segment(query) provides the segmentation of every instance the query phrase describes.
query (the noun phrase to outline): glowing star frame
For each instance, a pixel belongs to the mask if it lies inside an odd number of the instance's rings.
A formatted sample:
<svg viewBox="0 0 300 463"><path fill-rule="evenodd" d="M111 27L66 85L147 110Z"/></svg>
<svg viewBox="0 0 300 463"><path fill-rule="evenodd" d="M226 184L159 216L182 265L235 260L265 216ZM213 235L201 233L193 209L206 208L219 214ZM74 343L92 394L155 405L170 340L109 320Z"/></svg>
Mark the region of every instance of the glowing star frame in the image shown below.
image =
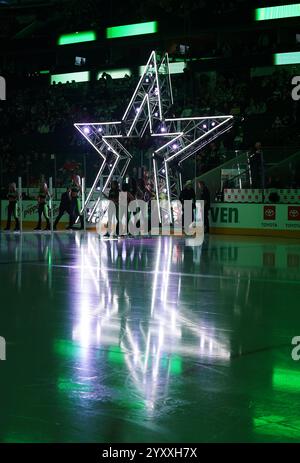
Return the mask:
<svg viewBox="0 0 300 463"><path fill-rule="evenodd" d="M101 176L108 175L101 192L104 193L117 168L121 171L119 172L121 179L125 174L132 156L121 143L121 139L132 138L141 138L149 126L151 135L155 133L155 128L158 128L165 113L173 103L173 99L169 69L169 62L167 53L159 59L157 54L153 51L150 56L138 84L121 121L114 122L92 123L78 123L74 124L77 129L101 156L102 162L91 189L87 196L82 208L81 213L88 208L93 194L96 190ZM88 223L93 217L102 196L99 196L96 202L92 207L87 216Z"/></svg>
<svg viewBox="0 0 300 463"><path fill-rule="evenodd" d="M181 164L191 156L224 133L231 129L233 125L233 116L220 116L165 119L161 127L164 129L163 135L172 135L173 138L155 151L152 156L153 160L153 166L159 217L162 223L162 219L159 204L159 196L162 189L166 189L168 207L167 208L168 219L171 224L173 222L172 211L172 199L178 199L182 187Z"/></svg>
<svg viewBox="0 0 300 463"><path fill-rule="evenodd" d="M91 200L93 193L95 192L101 176L106 175L107 177L102 189L102 194L105 191L117 167L119 167L121 179L125 174L132 156L120 142L118 138L122 138L121 131L121 122L112 123L108 122L106 123L82 124L75 124L76 127L86 139L94 148L99 154L102 162L93 184L88 194L82 207L81 214L87 208ZM93 205L87 217L89 223L94 215L94 214L101 199L100 195Z"/></svg>
<svg viewBox="0 0 300 463"><path fill-rule="evenodd" d="M101 165L91 189L82 208L81 213L87 209L101 176L106 174L107 178L102 189L102 195L118 167L121 179L125 174L132 156L121 143L122 139L143 137L147 128L161 145L153 154L153 162L155 186L159 215L161 222L160 203L160 191L166 189L168 208L167 212L169 221L173 222L171 204L173 197L178 196L179 187L182 188L182 180L177 168L174 173L174 166L179 166L189 157L225 132L231 129L233 122L233 116L222 116L183 118L165 118L173 104L173 97L170 73L168 54L159 55L153 50L121 121L98 123L78 123L74 124L76 128L96 150L102 159ZM87 216L87 220L91 221L101 198L101 194ZM164 143L166 137L168 141Z"/></svg>

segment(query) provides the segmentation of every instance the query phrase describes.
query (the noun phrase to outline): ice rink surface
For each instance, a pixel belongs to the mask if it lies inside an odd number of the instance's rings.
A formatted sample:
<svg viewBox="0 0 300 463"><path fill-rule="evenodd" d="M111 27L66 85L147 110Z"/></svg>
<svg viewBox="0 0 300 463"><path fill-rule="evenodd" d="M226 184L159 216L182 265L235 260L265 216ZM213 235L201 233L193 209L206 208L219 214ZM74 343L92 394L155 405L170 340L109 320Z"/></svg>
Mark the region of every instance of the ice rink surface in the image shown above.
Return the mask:
<svg viewBox="0 0 300 463"><path fill-rule="evenodd" d="M1 291L0 334L6 341L6 361L0 361L0 442L300 442L299 396L300 390L300 362L292 359L292 338L300 335L300 242L296 240L226 236L207 236L202 246L193 246L183 238L167 237L100 240L97 234L76 232L0 234L0 285Z"/></svg>

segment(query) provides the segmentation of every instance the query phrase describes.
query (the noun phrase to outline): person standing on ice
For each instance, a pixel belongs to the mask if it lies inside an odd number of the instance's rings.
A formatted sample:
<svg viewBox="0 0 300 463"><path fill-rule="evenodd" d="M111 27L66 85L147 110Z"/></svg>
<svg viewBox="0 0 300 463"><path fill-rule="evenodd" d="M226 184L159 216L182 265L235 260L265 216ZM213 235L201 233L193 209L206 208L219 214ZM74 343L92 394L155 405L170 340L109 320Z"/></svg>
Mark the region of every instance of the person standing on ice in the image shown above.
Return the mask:
<svg viewBox="0 0 300 463"><path fill-rule="evenodd" d="M11 183L10 182L7 196L8 200L7 217L7 224L5 229L3 230L8 231L10 230L12 216L14 217L15 223L15 231L18 231L20 228L17 209L18 207L18 195L16 185L16 183Z"/></svg>
<svg viewBox="0 0 300 463"><path fill-rule="evenodd" d="M46 226L44 230L50 230L49 210L47 201L49 200L50 196L48 190L47 182L46 184L45 182L41 184L41 185L37 199L38 201L38 222L36 228L33 230L41 230L42 220L42 216L43 214L46 221Z"/></svg>
<svg viewBox="0 0 300 463"><path fill-rule="evenodd" d="M71 217L70 213L71 201L71 191L69 186L66 191L62 193L59 207L59 212L55 220L53 228L55 231L57 228L57 226L62 216L66 213L69 215L69 227L71 227L71 220L70 222Z"/></svg>
<svg viewBox="0 0 300 463"><path fill-rule="evenodd" d="M67 228L73 228L73 226L76 222L78 217L79 217L80 223L80 229L83 230L84 228L84 221L83 217L80 213L81 209L81 204L80 200L81 192L81 180L79 175L74 175L70 186L71 195L70 216L70 226Z"/></svg>

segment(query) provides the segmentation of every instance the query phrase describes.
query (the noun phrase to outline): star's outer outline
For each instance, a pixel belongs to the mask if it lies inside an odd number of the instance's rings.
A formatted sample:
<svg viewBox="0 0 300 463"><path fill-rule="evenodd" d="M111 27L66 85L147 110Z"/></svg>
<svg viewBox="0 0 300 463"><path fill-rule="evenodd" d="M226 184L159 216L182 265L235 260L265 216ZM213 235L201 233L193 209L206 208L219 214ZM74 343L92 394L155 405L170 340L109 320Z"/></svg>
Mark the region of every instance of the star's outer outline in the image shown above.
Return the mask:
<svg viewBox="0 0 300 463"><path fill-rule="evenodd" d="M148 126L151 136L163 139L167 137L172 138L152 153L156 195L160 222L161 220L159 190L159 178L163 179L166 186L169 219L172 223L172 216L171 203L173 186L170 181L170 162L176 160L178 165L223 133L231 129L233 122L233 115L224 116L164 118L173 103L173 97L168 54L166 53L160 57L157 52L152 51L135 90L123 116L121 121L112 122L78 123L73 124L99 154L103 160L91 189L87 196L81 212L87 207L101 176L107 171L107 178L102 188L102 195L106 189L118 165L122 162L120 177L124 177L132 156L119 140L127 138L142 138ZM100 194L88 216L89 222L92 218L101 198ZM182 188L181 173L179 175L179 180Z"/></svg>

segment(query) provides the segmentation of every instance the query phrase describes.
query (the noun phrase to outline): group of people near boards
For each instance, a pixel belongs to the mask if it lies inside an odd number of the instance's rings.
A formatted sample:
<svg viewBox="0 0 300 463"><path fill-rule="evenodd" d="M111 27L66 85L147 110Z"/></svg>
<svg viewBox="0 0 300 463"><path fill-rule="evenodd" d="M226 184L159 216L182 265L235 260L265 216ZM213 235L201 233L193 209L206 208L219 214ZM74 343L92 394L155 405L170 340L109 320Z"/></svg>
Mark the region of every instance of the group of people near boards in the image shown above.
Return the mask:
<svg viewBox="0 0 300 463"><path fill-rule="evenodd" d="M70 184L62 195L59 207L59 211L57 216L53 225L53 229L56 230L59 221L66 212L69 216L69 223L67 228L72 230L79 217L80 225L80 229L84 228L83 218L80 214L81 207L80 203L81 191L81 181L80 176L74 175ZM46 182L42 182L37 197L37 204L38 221L34 230L42 230L42 219L45 218L45 225L44 230L50 230L51 228L49 210L50 193ZM15 220L15 231L20 230L20 224L18 206L19 195L17 190L16 183L11 183L8 189L7 200L8 198L7 217L7 222L4 231L9 231L11 228L12 217Z"/></svg>
<svg viewBox="0 0 300 463"><path fill-rule="evenodd" d="M53 230L56 230L59 222L66 212L69 216L69 223L66 229L84 229L84 218L81 213L81 180L79 175L73 175L71 182L61 196L58 214L53 224ZM125 193L127 198L128 203L136 199L141 199L150 204L151 199L155 197L148 189L143 187L142 181L125 183L120 186L116 180L113 180L106 198L110 200L113 205L118 206L120 194ZM45 222L44 230L51 230L49 211L50 194L46 183L42 181L37 197L38 206L37 204L38 221L34 231L42 230L42 220L44 216ZM18 214L18 192L15 183L10 183L7 196L8 201L7 214L7 223L4 230L9 231L11 227L12 217L15 222L15 231L20 230L20 222ZM197 186L197 199L204 200L204 224L205 232L209 232L210 193L204 182L200 181ZM185 201L192 201L193 211L193 221L196 204L196 194L191 180L187 180L178 198L183 206ZM122 221L123 217L117 219L113 217L115 209L108 207L108 219L117 222L116 234L119 235L119 225ZM74 226L79 221L79 228Z"/></svg>

